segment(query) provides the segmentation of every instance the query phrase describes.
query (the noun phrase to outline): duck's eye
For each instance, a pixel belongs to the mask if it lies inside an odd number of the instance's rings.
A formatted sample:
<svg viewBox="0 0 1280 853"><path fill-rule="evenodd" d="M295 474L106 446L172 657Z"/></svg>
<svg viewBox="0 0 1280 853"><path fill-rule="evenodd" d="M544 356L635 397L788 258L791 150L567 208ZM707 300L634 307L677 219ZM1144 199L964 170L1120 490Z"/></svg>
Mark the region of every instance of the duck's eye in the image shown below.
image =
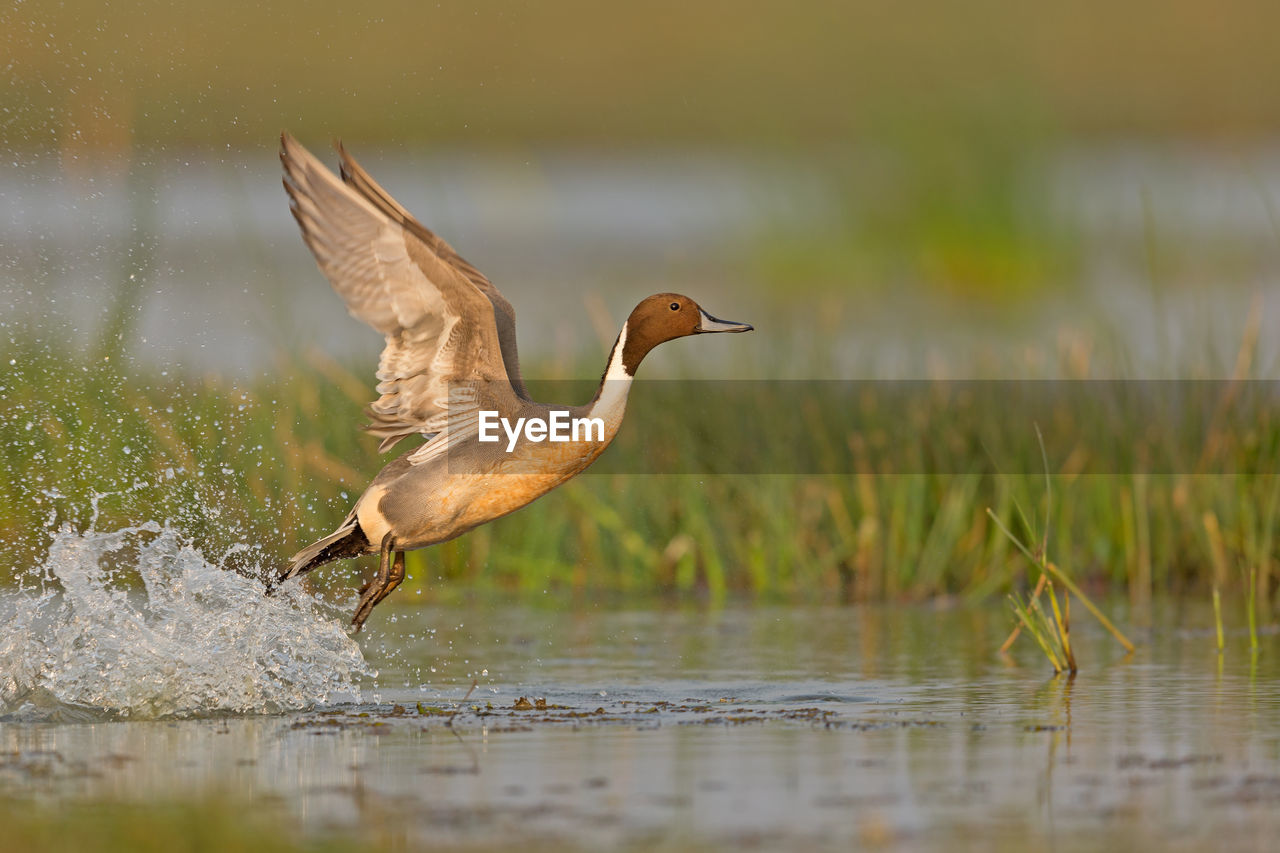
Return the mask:
<svg viewBox="0 0 1280 853"><path fill-rule="evenodd" d="M678 311L680 307L679 302L671 302L669 308L673 311Z"/></svg>

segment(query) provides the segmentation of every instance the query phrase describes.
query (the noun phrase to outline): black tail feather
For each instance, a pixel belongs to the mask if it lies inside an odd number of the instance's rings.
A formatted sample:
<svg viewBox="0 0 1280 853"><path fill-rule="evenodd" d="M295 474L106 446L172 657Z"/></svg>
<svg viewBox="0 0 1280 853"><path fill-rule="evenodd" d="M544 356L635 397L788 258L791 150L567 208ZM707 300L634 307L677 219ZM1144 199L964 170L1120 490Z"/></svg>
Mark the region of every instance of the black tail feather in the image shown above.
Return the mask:
<svg viewBox="0 0 1280 853"><path fill-rule="evenodd" d="M370 553L370 544L353 513L338 530L304 548L293 557L288 568L281 572L275 584L282 583L288 579L335 560L359 556Z"/></svg>

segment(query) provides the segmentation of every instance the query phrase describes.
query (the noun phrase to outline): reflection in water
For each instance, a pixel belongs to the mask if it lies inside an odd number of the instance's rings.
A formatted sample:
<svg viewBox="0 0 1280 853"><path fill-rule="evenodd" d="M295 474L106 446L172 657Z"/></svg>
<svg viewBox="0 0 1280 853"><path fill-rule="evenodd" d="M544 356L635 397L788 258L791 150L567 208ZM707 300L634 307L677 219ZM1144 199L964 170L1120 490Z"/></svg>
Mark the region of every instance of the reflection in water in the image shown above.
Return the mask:
<svg viewBox="0 0 1280 853"><path fill-rule="evenodd" d="M367 661L381 673L362 686L376 701L289 714L160 722L18 723L0 728L0 790L37 792L52 799L104 795L134 799L226 793L254 802L281 798L308 827L380 828L413 841L509 844L570 839L589 847L626 841L746 843L840 847L863 842L1030 845L1063 838L1105 846L1125 839L1208 847L1224 838L1274 837L1280 783L1280 693L1273 635L1263 636L1263 654L1250 660L1241 637L1231 637L1219 677L1211 635L1172 624L1210 626L1210 613L1164 610L1156 602L1152 634L1130 658L1087 624L1072 632L1083 671L1075 679L1053 678L1030 644L1014 646L1015 667L1002 664L995 653L1011 622L1004 610L871 607L625 610L499 606L396 607L362 640ZM548 701L543 710L513 711L520 696Z"/></svg>

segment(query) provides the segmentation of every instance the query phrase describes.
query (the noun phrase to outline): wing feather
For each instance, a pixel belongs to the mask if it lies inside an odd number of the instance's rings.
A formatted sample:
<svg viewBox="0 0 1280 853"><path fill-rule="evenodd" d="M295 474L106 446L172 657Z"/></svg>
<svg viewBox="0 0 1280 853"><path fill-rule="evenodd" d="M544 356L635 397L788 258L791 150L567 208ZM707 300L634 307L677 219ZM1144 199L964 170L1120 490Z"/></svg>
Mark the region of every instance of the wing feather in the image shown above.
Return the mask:
<svg viewBox="0 0 1280 853"><path fill-rule="evenodd" d="M430 438L450 426L450 383L481 383L488 398L524 396L517 368L513 381L499 332L499 311L489 292L477 285L469 270L495 294L497 290L441 240L417 223L370 178L364 191L345 184L291 137L283 134L281 155L292 211L319 266L352 314L384 335L385 344L377 372L379 398L369 406L371 422L366 429L382 438L383 451L407 435L420 432Z"/></svg>
<svg viewBox="0 0 1280 853"><path fill-rule="evenodd" d="M389 217L415 236L439 258L453 267L484 294L492 304L505 366L513 388L521 398L528 400L528 394L523 382L518 357L514 309L497 288L475 267L459 255L452 246L418 221L369 175L339 142L340 168L341 179Z"/></svg>

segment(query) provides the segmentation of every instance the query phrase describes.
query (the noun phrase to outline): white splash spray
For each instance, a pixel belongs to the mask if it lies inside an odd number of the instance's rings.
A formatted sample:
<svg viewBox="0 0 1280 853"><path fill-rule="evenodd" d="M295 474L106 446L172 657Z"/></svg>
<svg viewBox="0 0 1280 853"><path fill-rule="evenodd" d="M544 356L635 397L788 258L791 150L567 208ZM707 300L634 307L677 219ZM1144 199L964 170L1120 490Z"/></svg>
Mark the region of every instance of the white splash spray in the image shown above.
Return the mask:
<svg viewBox="0 0 1280 853"><path fill-rule="evenodd" d="M0 593L0 714L23 718L110 717L149 718L235 713L272 713L359 699L358 678L373 675L354 640L295 583L267 598L261 583L208 562L172 528L151 522L111 533L79 532L65 525L55 535L44 565L28 572L17 590Z"/></svg>

